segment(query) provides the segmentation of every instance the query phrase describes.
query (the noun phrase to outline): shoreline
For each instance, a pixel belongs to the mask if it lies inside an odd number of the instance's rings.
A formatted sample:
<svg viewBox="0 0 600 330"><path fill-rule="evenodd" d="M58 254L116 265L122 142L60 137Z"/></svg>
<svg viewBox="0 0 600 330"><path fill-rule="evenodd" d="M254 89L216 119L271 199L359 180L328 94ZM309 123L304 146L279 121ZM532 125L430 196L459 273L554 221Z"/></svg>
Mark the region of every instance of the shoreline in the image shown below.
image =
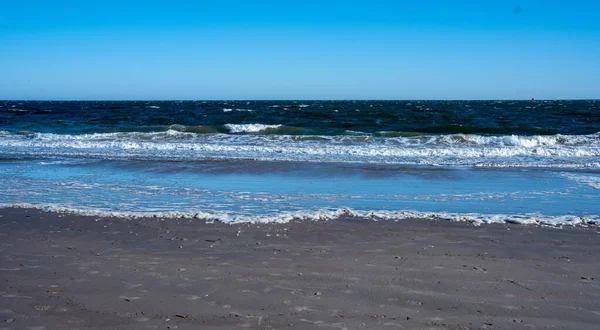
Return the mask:
<svg viewBox="0 0 600 330"><path fill-rule="evenodd" d="M283 224L209 224L199 219L109 218L45 212L31 209L5 208L0 210L0 329L28 328L175 329L227 329L237 327L264 329L310 329L318 327L345 329L406 328L461 329L566 328L595 329L600 320L600 278L593 279L600 271L600 233L598 227L566 226L559 230L536 225L490 224L475 226L469 223L436 219L400 219L396 221L379 221L349 216L321 221L293 221Z"/></svg>
<svg viewBox="0 0 600 330"><path fill-rule="evenodd" d="M431 220L466 223L476 226L498 224L526 225L559 228L567 227L600 228L600 217L596 215L546 215L538 213L508 214L464 213L432 212L405 210L360 211L347 208L330 209L316 211L282 212L273 214L255 215L231 215L225 212L182 211L176 212L158 211L154 213L138 212L126 212L91 210L71 208L52 204L46 205L36 205L25 203L0 204L0 210L30 210L61 215L129 220L175 219L184 220L204 221L208 223L219 223L232 225L253 224L275 224L284 225L292 222L331 221L348 218L360 218L375 222L382 221L396 222L408 219L423 220Z"/></svg>

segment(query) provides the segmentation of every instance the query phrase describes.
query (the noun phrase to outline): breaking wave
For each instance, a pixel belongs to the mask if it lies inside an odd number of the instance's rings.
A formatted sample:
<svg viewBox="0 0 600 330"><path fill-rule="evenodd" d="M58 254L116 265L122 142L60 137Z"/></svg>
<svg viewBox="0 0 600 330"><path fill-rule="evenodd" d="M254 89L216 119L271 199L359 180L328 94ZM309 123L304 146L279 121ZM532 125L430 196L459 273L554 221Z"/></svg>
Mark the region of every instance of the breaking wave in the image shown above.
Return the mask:
<svg viewBox="0 0 600 330"><path fill-rule="evenodd" d="M273 131L277 129L282 127L282 125L275 125L253 124L225 124L224 126L229 129L230 133L251 133L264 132Z"/></svg>
<svg viewBox="0 0 600 330"><path fill-rule="evenodd" d="M362 135L327 136L311 135L242 135L213 132L207 135L208 128L196 127L201 134L187 128L171 129L161 132L126 132L83 134L79 135L46 133L18 134L3 132L0 136L0 152L6 157L65 157L101 159L131 159L193 161L217 159L247 159L265 161L341 162L427 165L504 167L508 166L559 167L600 167L600 133L586 135L520 136L512 135L494 136L455 134L445 135L427 135L392 137L378 137ZM282 129L281 125L230 125L227 129L242 132L259 132Z"/></svg>

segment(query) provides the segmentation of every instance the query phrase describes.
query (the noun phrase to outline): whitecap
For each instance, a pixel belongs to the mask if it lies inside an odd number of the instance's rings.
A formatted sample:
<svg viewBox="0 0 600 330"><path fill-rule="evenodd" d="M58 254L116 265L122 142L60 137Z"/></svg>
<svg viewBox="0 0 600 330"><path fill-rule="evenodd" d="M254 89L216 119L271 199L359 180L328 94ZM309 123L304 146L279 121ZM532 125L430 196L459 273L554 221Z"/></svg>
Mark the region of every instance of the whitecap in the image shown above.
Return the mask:
<svg viewBox="0 0 600 330"><path fill-rule="evenodd" d="M254 133L263 131L269 129L278 128L283 126L281 125L275 125L255 124L225 124L224 126L228 129L229 129L231 133Z"/></svg>
<svg viewBox="0 0 600 330"><path fill-rule="evenodd" d="M4 156L91 158L119 159L192 160L219 159L248 159L274 161L343 162L359 163L404 164L454 166L498 167L567 167L600 168L600 135L511 136L453 135L428 135L401 137L374 137L355 132L356 135L328 136L261 135L257 134L240 135L217 133L200 134L184 131L185 127L171 126L169 130L161 132L122 132L73 135L69 134L37 133L26 135L0 131L0 151ZM259 133L282 127L281 125L247 124L226 124L231 133Z"/></svg>

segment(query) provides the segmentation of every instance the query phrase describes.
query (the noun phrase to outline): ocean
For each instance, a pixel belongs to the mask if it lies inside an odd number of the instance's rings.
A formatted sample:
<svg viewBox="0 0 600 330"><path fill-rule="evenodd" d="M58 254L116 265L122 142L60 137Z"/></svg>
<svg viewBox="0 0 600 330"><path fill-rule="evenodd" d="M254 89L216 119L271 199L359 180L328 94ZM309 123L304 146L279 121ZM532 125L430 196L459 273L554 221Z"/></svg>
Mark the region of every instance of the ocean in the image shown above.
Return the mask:
<svg viewBox="0 0 600 330"><path fill-rule="evenodd" d="M293 219L321 220L348 214L389 221L407 217L432 217L477 223L513 222L555 225L578 224L596 225L600 220L600 100L575 101L110 101L0 101L0 207L23 207L100 216L137 217L182 217L230 223L251 222L286 222Z"/></svg>

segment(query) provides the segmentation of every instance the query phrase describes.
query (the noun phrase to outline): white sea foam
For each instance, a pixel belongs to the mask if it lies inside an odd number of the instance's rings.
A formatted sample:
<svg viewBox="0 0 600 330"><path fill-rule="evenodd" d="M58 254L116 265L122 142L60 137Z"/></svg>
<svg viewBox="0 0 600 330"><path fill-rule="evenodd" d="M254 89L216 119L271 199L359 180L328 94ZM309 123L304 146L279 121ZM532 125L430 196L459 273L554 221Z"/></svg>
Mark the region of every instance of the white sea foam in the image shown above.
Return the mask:
<svg viewBox="0 0 600 330"><path fill-rule="evenodd" d="M10 156L36 157L53 156L117 159L139 158L165 160L244 159L290 161L327 162L343 162L493 167L522 166L547 167L577 167L600 168L600 134L568 136L564 135L548 136L489 136L456 134L452 135L378 138L362 135L328 136L199 134L191 132L183 132L181 127L167 131L146 133L135 132L100 133L78 135L38 133L28 135L0 132L0 153ZM254 133L281 127L280 125L249 124L228 124L226 128L235 133Z"/></svg>
<svg viewBox="0 0 600 330"><path fill-rule="evenodd" d="M76 160L54 160L50 161L41 161L37 164L44 166L51 165L61 165L74 164L78 164L82 161Z"/></svg>
<svg viewBox="0 0 600 330"><path fill-rule="evenodd" d="M294 220L309 221L323 221L335 219L342 217L356 217L372 219L374 221L391 221L405 219L437 219L471 223L477 225L499 223L557 226L590 225L596 226L600 224L600 216L582 216L564 215L554 216L537 213L525 214L494 214L472 213L425 212L408 210L390 211L363 211L348 209L284 212L260 215L244 215L219 211L203 210L198 210L191 212L168 212L162 211L156 212L140 210L136 212L128 211L116 211L73 207L56 204L40 204L14 203L12 204L0 204L0 208L28 208L37 209L49 212L66 213L89 216L128 218L183 218L222 222L228 224L253 223L278 223L283 224Z"/></svg>
<svg viewBox="0 0 600 330"><path fill-rule="evenodd" d="M569 179L577 182L581 184L584 184L596 189L600 189L600 176L595 176L579 174L570 173L566 173L562 175Z"/></svg>
<svg viewBox="0 0 600 330"><path fill-rule="evenodd" d="M224 126L230 130L230 132L235 133L254 133L264 131L268 129L278 128L282 126L283 125L275 125L255 124L225 124Z"/></svg>

